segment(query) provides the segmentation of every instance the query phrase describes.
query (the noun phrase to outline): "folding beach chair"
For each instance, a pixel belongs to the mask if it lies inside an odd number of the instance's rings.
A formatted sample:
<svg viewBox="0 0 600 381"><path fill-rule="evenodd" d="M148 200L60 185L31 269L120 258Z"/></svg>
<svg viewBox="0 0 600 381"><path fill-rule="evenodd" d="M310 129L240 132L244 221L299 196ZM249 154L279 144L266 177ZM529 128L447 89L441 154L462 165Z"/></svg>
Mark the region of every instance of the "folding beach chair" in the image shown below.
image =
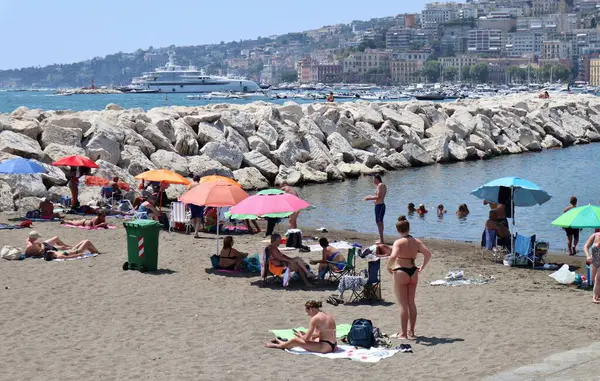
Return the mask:
<svg viewBox="0 0 600 381"><path fill-rule="evenodd" d="M530 262L534 268L536 263L544 264L546 261L545 257L548 249L548 244L544 242L536 242L536 235L530 236L524 236L517 233L515 235L515 253L516 255L515 264L520 265L528 265Z"/></svg>
<svg viewBox="0 0 600 381"><path fill-rule="evenodd" d="M113 190L111 186L106 186L101 188L100 195L100 199L107 205L111 205L112 208L113 204Z"/></svg>
<svg viewBox="0 0 600 381"><path fill-rule="evenodd" d="M274 279L282 282L283 287L287 287L291 278L292 274L287 266L277 266L270 262L270 255L267 247L263 250L263 254L261 264L261 273L263 286L268 284L269 280Z"/></svg>
<svg viewBox="0 0 600 381"><path fill-rule="evenodd" d="M368 277L367 282L364 286L361 291L353 290L348 302L350 303L355 301L364 300L369 300L371 303L375 301L382 301L381 292L381 263L380 259L376 259L378 260L368 262L368 270L367 268Z"/></svg>
<svg viewBox="0 0 600 381"><path fill-rule="evenodd" d="M192 227L191 222L191 216L186 209L186 205L182 202L171 202L171 211L169 223L169 230L173 231L177 223L183 224L187 235L188 235Z"/></svg>
<svg viewBox="0 0 600 381"><path fill-rule="evenodd" d="M491 253L494 261L502 261L509 252L507 248L498 245L498 239L496 230L492 229L485 229L482 236L482 240L481 244L482 250L482 259L486 253Z"/></svg>
<svg viewBox="0 0 600 381"><path fill-rule="evenodd" d="M356 252L357 248L352 248L348 250L348 254L346 260L342 269L335 268L335 270L330 266L327 267L327 271L325 275L331 283L338 282L342 276L347 275L355 275L355 262ZM332 262L328 261L327 264L336 266L340 263Z"/></svg>

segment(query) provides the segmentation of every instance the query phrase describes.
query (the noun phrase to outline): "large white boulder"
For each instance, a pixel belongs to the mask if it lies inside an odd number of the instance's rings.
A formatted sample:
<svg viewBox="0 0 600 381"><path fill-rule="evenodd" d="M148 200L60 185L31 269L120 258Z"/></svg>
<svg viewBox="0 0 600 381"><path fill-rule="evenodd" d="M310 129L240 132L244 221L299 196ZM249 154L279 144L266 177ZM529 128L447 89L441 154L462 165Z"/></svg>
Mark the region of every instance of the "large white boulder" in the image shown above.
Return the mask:
<svg viewBox="0 0 600 381"><path fill-rule="evenodd" d="M278 173L278 168L271 160L261 153L256 151L251 151L244 154L243 165L250 167L257 168L263 176L265 176L269 181L274 181Z"/></svg>
<svg viewBox="0 0 600 381"><path fill-rule="evenodd" d="M427 151L421 147L413 143L408 143L403 146L402 153L412 166L420 166L429 165L435 163Z"/></svg>
<svg viewBox="0 0 600 381"><path fill-rule="evenodd" d="M337 132L337 128L335 123L331 121L331 119L325 117L319 114L315 113L310 115L309 117L318 127L322 132L324 136L328 137L331 133Z"/></svg>
<svg viewBox="0 0 600 381"><path fill-rule="evenodd" d="M130 145L139 147L144 154L149 157L153 153L157 150L152 143L147 139L132 129L128 129L124 131L125 137L123 142L123 146L126 145Z"/></svg>
<svg viewBox="0 0 600 381"><path fill-rule="evenodd" d="M541 144L542 147L546 149L561 148L563 147L563 144L557 139L553 136L549 134L544 137L544 138Z"/></svg>
<svg viewBox="0 0 600 381"><path fill-rule="evenodd" d="M42 130L41 131L40 123L36 120L22 120L10 118L0 115L0 131L4 130L11 131L27 136L33 139L37 140Z"/></svg>
<svg viewBox="0 0 600 381"><path fill-rule="evenodd" d="M393 149L398 150L402 148L406 141L402 135L396 129L394 125L391 121L387 120L382 125L378 131L379 135L386 139L389 145Z"/></svg>
<svg viewBox="0 0 600 381"><path fill-rule="evenodd" d="M98 164L99 168L95 169L93 173L96 176L107 179L110 179L115 176L119 177L120 180L133 186L136 182L135 178L125 169L123 169L109 162L103 160L99 160L95 163Z"/></svg>
<svg viewBox="0 0 600 381"><path fill-rule="evenodd" d="M196 126L197 131L198 141L201 147L210 142L215 141L221 141L225 140L225 136L223 131L215 125L209 123L203 122L199 122Z"/></svg>
<svg viewBox="0 0 600 381"><path fill-rule="evenodd" d="M227 142L209 142L202 148L201 153L219 162L228 168L232 170L239 169L242 163L243 159L243 155L242 151L238 148Z"/></svg>
<svg viewBox="0 0 600 381"><path fill-rule="evenodd" d="M0 182L3 181L11 187L12 193L15 196L20 198L25 197L44 197L46 193L46 188L43 182L42 174L25 174L23 175L0 175Z"/></svg>
<svg viewBox="0 0 600 381"><path fill-rule="evenodd" d="M288 167L293 167L296 163L301 162L305 162L311 159L310 154L306 150L302 148L302 143L299 141L295 141L290 139L283 142L277 150L272 152L272 155L277 162L281 165Z"/></svg>
<svg viewBox="0 0 600 381"><path fill-rule="evenodd" d="M270 154L270 150L268 145L266 144L264 140L257 136L252 136L248 138L248 144L251 151L256 151L261 153L264 155L268 155Z"/></svg>
<svg viewBox="0 0 600 381"><path fill-rule="evenodd" d="M390 145L386 138L379 134L377 130L371 124L364 122L358 122L354 125L359 129L362 130L363 133L367 135L372 144L370 145L376 146L380 148L389 148Z"/></svg>
<svg viewBox="0 0 600 381"><path fill-rule="evenodd" d="M175 150L180 154L184 156L190 156L197 155L199 150L199 146L197 136L192 127L185 123L183 120L180 119L175 121L172 125L175 132L176 141L175 142Z"/></svg>
<svg viewBox="0 0 600 381"><path fill-rule="evenodd" d="M188 176L190 173L190 171L187 159L174 152L167 151L163 150L158 150L150 156L150 161L154 164L157 169L166 169L171 170L183 176Z"/></svg>
<svg viewBox="0 0 600 381"><path fill-rule="evenodd" d="M557 139L561 142L563 146L568 146L573 144L576 139L571 133L566 131L562 126L552 120L546 120L544 125L544 129L547 133L547 134L551 135Z"/></svg>
<svg viewBox="0 0 600 381"><path fill-rule="evenodd" d="M81 130L84 134L93 126L89 119L90 114L78 113L79 114L54 115L43 121L47 124L63 127L70 128L76 128Z"/></svg>
<svg viewBox="0 0 600 381"><path fill-rule="evenodd" d="M431 157L435 161L440 163L445 162L449 160L449 140L447 136L436 136L431 138L422 140L423 147Z"/></svg>
<svg viewBox="0 0 600 381"><path fill-rule="evenodd" d="M522 152L522 149L509 138L506 135L502 134L498 137L498 148L503 152L501 153L510 154L517 154Z"/></svg>
<svg viewBox="0 0 600 381"><path fill-rule="evenodd" d="M0 152L3 152L12 154L26 158L30 158L37 159L44 162L45 156L38 142L30 137L11 131L2 131L0 134Z"/></svg>
<svg viewBox="0 0 600 381"><path fill-rule="evenodd" d="M475 130L476 126L476 122L470 112L465 109L462 108L455 110L455 111L450 118L446 120L445 126L450 130L454 132L459 138L464 139L468 136Z"/></svg>
<svg viewBox="0 0 600 381"><path fill-rule="evenodd" d="M137 120L134 125L134 128L138 133L149 141L155 146L157 150L164 150L174 152L175 148L171 142L160 130L157 126L153 124L147 123L141 120Z"/></svg>
<svg viewBox="0 0 600 381"><path fill-rule="evenodd" d="M448 150L449 156L451 160L462 161L467 159L468 155L468 153L466 149L462 146L451 140L448 144Z"/></svg>
<svg viewBox="0 0 600 381"><path fill-rule="evenodd" d="M411 167L411 165L407 158L401 153L396 152L390 155L380 155L379 157L381 161L383 167L390 170L395 170L400 169L407 168Z"/></svg>
<svg viewBox="0 0 600 381"><path fill-rule="evenodd" d="M302 183L302 175L299 170L295 167L288 167L281 165L279 168L279 172L275 180L275 185L279 186L285 183L291 186Z"/></svg>
<svg viewBox="0 0 600 381"><path fill-rule="evenodd" d="M353 148L343 136L336 132L331 134L327 138L327 142L329 146L330 152L333 156L340 155L343 159L344 162L350 162L354 160Z"/></svg>
<svg viewBox="0 0 600 381"><path fill-rule="evenodd" d="M119 161L120 157L121 147L120 143L114 139L114 137L101 133L92 135L94 136L89 140L85 146L86 156L95 161L98 160L104 160L116 165Z"/></svg>
<svg viewBox="0 0 600 381"><path fill-rule="evenodd" d="M376 110L369 106L361 105L362 106L351 110L355 121L365 122L377 127L381 126L384 122L382 113L380 111Z"/></svg>
<svg viewBox="0 0 600 381"><path fill-rule="evenodd" d="M323 183L327 182L328 178L327 173L318 170L306 163L299 163L295 166L301 174L303 179L303 183Z"/></svg>
<svg viewBox="0 0 600 381"><path fill-rule="evenodd" d="M139 147L130 145L125 145L121 153L121 157L118 166L127 170L130 175L135 176L146 171L150 170L157 169L154 163L151 162L145 155Z"/></svg>
<svg viewBox="0 0 600 381"><path fill-rule="evenodd" d="M256 132L256 136L262 139L269 147L272 150L276 149L279 137L279 134L275 128L269 123L265 121L261 121Z"/></svg>
<svg viewBox="0 0 600 381"><path fill-rule="evenodd" d="M347 122L337 123L337 130L339 134L343 136L353 148L361 149L365 149L373 144L368 133L364 131L361 127Z"/></svg>
<svg viewBox="0 0 600 381"><path fill-rule="evenodd" d="M0 181L0 212L5 211L13 211L15 206L14 203L12 191L10 185L3 181Z"/></svg>
<svg viewBox="0 0 600 381"><path fill-rule="evenodd" d="M244 112L234 111L225 111L221 113L221 122L225 125L233 128L245 137L249 137L255 133L255 127L253 122L251 118L248 114Z"/></svg>
<svg viewBox="0 0 600 381"><path fill-rule="evenodd" d="M219 162L212 159L206 156L194 156L188 158L189 166L189 170L191 175L198 175L202 177L204 176L213 175L225 176L226 177L233 178L233 172L228 168Z"/></svg>
<svg viewBox="0 0 600 381"><path fill-rule="evenodd" d="M67 184L67 179L63 170L59 167L53 166L49 164L43 163L34 159L30 159L45 168L46 172L41 174L42 176L42 180L47 188L57 185L59 186Z"/></svg>
<svg viewBox="0 0 600 381"><path fill-rule="evenodd" d="M57 161L62 158L75 155L84 156L86 155L85 151L83 148L75 146L67 146L54 143L50 143L43 151L47 156L51 162Z"/></svg>
<svg viewBox="0 0 600 381"><path fill-rule="evenodd" d="M305 149L309 154L312 159L324 162L328 165L329 164L333 163L333 159L326 145L320 140L315 136L310 134L306 134L301 140Z"/></svg>
<svg viewBox="0 0 600 381"><path fill-rule="evenodd" d="M484 150L486 149L486 145L483 139L478 135L474 133L469 136L465 139L465 141L468 147L473 147L479 150L485 151Z"/></svg>
<svg viewBox="0 0 600 381"><path fill-rule="evenodd" d="M45 149L49 144L54 143L63 145L81 147L82 133L80 129L69 128L52 125L45 125L42 131L40 142L41 143L41 147Z"/></svg>
<svg viewBox="0 0 600 381"><path fill-rule="evenodd" d="M309 118L305 117L299 120L299 132L303 134L308 134L312 135L318 139L323 143L326 139L324 134L315 122Z"/></svg>
<svg viewBox="0 0 600 381"><path fill-rule="evenodd" d="M269 182L260 172L257 168L251 167L249 168L243 168L233 171L234 177L237 182L241 185L243 189L248 190L269 188Z"/></svg>
<svg viewBox="0 0 600 381"><path fill-rule="evenodd" d="M248 143L246 139L236 130L231 127L225 127L225 131L226 141L232 145L238 148L242 153L249 152Z"/></svg>

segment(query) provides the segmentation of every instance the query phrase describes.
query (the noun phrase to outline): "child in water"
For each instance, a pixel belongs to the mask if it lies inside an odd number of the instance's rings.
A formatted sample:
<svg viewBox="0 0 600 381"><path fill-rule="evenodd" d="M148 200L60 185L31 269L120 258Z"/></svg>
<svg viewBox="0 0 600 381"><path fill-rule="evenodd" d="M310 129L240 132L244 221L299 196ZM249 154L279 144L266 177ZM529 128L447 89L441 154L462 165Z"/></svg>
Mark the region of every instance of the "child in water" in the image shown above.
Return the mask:
<svg viewBox="0 0 600 381"><path fill-rule="evenodd" d="M447 213L443 205L444 204L439 204L437 208L437 213L438 217L443 217L443 215Z"/></svg>

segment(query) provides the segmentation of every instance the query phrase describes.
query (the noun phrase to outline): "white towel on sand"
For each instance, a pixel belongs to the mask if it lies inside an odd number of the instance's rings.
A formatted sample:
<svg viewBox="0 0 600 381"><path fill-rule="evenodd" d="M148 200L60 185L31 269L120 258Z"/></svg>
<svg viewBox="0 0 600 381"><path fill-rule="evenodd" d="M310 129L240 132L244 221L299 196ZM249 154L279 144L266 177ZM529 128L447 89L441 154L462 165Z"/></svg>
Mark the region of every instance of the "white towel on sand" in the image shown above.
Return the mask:
<svg viewBox="0 0 600 381"><path fill-rule="evenodd" d="M310 352L300 348L296 348L286 351L290 353L299 355L306 354L310 354L331 359L348 359L361 362L376 363L382 359L390 357L399 352L399 350L379 348L372 348L368 349L355 347L347 345L338 345L336 352L325 354Z"/></svg>
<svg viewBox="0 0 600 381"><path fill-rule="evenodd" d="M339 250L345 250L353 248L354 246L345 241L339 241L341 242L336 242L330 243L330 247L331 246ZM312 253L313 252L321 251L324 249L319 245L310 245L309 247Z"/></svg>

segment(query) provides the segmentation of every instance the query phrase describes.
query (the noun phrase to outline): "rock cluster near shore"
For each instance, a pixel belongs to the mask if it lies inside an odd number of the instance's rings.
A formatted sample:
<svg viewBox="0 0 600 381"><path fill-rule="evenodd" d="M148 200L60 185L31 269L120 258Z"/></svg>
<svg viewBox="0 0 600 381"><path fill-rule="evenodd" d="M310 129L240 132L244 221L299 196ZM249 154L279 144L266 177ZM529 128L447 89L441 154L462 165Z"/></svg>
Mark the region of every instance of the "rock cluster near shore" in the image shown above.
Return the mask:
<svg viewBox="0 0 600 381"><path fill-rule="evenodd" d="M243 105L221 104L197 107L172 106L145 110L138 108L126 110L112 103L102 111L53 111L33 110L21 107L9 114L0 114L0 162L15 155L38 160L48 169L48 174L20 176L0 176L0 211L28 207L38 202L36 197L49 196L53 199L69 194L63 169L50 166L51 162L67 155L84 155L96 160L100 167L93 174L105 177L118 176L128 183L135 183L134 176L148 169L168 168L184 176L218 174L235 178L246 189L259 189L285 182L292 184L321 183L411 167L456 161L485 159L491 157L600 141L600 99L594 96L564 95L539 100L532 94L518 95L448 103L416 102L371 103L367 102L297 104L290 101L281 106L260 102ZM81 190L81 202L98 197L98 189ZM167 193L174 198L183 191L182 186L171 186Z"/></svg>

